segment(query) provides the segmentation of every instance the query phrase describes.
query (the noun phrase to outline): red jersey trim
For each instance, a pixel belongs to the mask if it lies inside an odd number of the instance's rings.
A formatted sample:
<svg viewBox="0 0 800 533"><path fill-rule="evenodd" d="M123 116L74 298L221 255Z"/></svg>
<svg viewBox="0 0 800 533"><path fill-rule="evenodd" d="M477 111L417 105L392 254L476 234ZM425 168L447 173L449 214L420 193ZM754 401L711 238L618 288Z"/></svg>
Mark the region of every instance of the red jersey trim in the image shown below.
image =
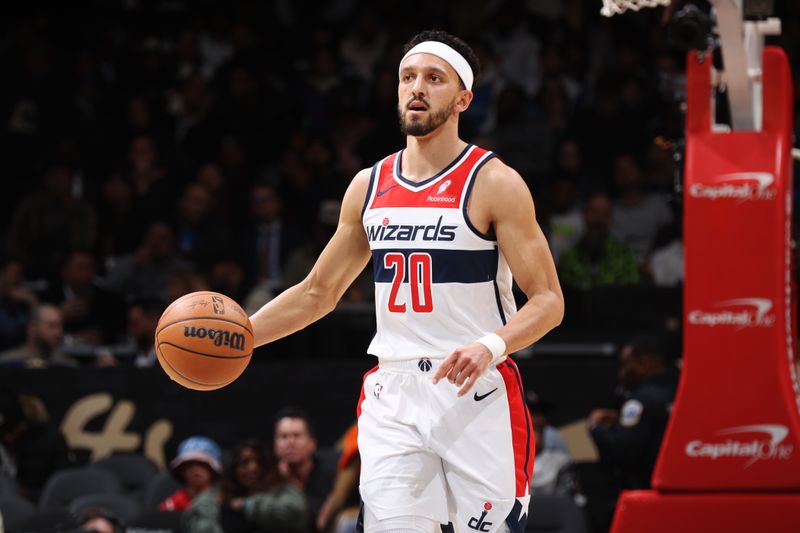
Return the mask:
<svg viewBox="0 0 800 533"><path fill-rule="evenodd" d="M417 189L412 188L407 180L398 175L402 151L387 157L380 165L376 188L369 209L391 207L414 207L459 209L465 191L465 187L476 165L488 151L470 144L456 161L432 178L422 182L424 185Z"/></svg>

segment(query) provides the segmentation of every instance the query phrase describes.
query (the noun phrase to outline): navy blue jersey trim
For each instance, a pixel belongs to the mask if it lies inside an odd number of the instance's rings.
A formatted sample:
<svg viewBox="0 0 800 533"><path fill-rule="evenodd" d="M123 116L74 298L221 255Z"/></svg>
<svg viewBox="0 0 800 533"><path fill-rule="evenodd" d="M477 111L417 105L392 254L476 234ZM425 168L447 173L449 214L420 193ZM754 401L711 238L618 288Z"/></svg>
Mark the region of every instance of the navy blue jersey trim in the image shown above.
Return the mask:
<svg viewBox="0 0 800 533"><path fill-rule="evenodd" d="M398 154L395 162L394 171L396 177L404 183L418 190L437 179L456 165L473 145L469 143L464 150L449 164L443 169L433 176L424 180L418 182L412 181L402 176L401 171L401 161L404 150L401 150Z"/></svg>
<svg viewBox="0 0 800 533"><path fill-rule="evenodd" d="M483 233L474 226L468 216L468 203L471 192L479 171L487 162L496 157L496 154L490 152L490 155L483 160L473 169L472 174L464 194L462 211L463 217L469 229L479 237L485 240L494 241L495 239L490 235Z"/></svg>
<svg viewBox="0 0 800 533"><path fill-rule="evenodd" d="M519 500L515 500L514 505L506 520L508 526L511 533L523 533L525 532L529 510L521 508L523 507Z"/></svg>
<svg viewBox="0 0 800 533"><path fill-rule="evenodd" d="M497 305L502 325L506 325L507 321L506 319L504 310L502 306L502 301L500 296L499 289L496 279L492 281Z"/></svg>
<svg viewBox="0 0 800 533"><path fill-rule="evenodd" d="M369 205L376 179L377 171L378 167L381 162L377 162L373 167L370 175L370 179L368 188L367 192L361 212L362 221L367 208Z"/></svg>
<svg viewBox="0 0 800 533"><path fill-rule="evenodd" d="M396 267L385 268L384 263L384 256L389 253L401 253L407 259L411 253L427 254L431 257L432 283L471 283L494 282L497 272L497 250L458 250L436 249L374 249L373 254L374 278L375 283L391 283L394 279ZM406 267L403 282L408 282L410 274Z"/></svg>

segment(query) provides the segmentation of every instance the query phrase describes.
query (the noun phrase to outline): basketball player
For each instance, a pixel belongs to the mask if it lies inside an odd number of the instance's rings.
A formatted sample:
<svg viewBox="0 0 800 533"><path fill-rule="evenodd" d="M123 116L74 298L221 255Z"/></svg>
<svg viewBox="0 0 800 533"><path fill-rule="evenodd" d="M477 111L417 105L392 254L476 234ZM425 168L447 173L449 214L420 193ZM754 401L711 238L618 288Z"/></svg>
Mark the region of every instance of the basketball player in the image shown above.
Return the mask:
<svg viewBox="0 0 800 533"><path fill-rule="evenodd" d="M478 63L473 52L463 41L443 32L424 32L411 39L399 67L398 112L407 141L405 149L358 173L345 193L338 228L306 279L271 301L251 317L257 347L297 331L333 310L340 297L372 257L374 266L377 332L367 352L378 357L378 366L365 376L359 404L359 446L362 462L360 487L366 533L393 532L431 533L450 521L458 532L522 531L525 525L534 447L530 419L517 366L506 355L532 344L561 322L564 302L548 245L536 221L531 194L520 176L491 153L458 138L458 116L469 107ZM529 301L516 312L512 292L512 274Z"/></svg>

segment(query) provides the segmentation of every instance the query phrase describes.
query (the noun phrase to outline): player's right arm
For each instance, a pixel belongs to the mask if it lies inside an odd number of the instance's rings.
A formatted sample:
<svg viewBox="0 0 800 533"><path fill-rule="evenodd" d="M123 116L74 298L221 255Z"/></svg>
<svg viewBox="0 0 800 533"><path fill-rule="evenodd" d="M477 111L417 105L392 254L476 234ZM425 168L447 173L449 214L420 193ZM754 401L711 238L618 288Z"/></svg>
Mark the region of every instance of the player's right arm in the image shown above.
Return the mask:
<svg viewBox="0 0 800 533"><path fill-rule="evenodd" d="M255 346L266 344L302 329L332 311L343 294L368 263L370 256L369 244L362 224L361 213L369 186L370 169L364 169L356 175L344 195L340 217L336 232L324 249L310 273L302 282L286 290L265 305L250 317L254 331Z"/></svg>

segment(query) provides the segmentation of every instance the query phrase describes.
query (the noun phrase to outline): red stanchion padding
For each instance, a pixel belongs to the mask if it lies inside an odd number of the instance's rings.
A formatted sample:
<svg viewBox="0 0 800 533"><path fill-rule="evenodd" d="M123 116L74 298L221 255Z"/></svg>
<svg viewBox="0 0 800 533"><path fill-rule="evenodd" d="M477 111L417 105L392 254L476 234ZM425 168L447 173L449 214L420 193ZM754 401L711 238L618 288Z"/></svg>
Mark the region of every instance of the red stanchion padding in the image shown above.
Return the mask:
<svg viewBox="0 0 800 533"><path fill-rule="evenodd" d="M797 533L800 513L800 494L741 493L691 494L672 494L653 491L629 491L622 493L617 506L611 533L751 533L755 532L772 533Z"/></svg>
<svg viewBox="0 0 800 533"><path fill-rule="evenodd" d="M796 374L790 235L792 212L792 85L787 57L781 48L767 47L763 55L763 132L712 132L711 110L710 57L701 60L693 53L687 64L688 101L685 182L685 236L684 351L681 383L653 478L653 487L665 491L734 491L789 490L800 491L800 412Z"/></svg>

